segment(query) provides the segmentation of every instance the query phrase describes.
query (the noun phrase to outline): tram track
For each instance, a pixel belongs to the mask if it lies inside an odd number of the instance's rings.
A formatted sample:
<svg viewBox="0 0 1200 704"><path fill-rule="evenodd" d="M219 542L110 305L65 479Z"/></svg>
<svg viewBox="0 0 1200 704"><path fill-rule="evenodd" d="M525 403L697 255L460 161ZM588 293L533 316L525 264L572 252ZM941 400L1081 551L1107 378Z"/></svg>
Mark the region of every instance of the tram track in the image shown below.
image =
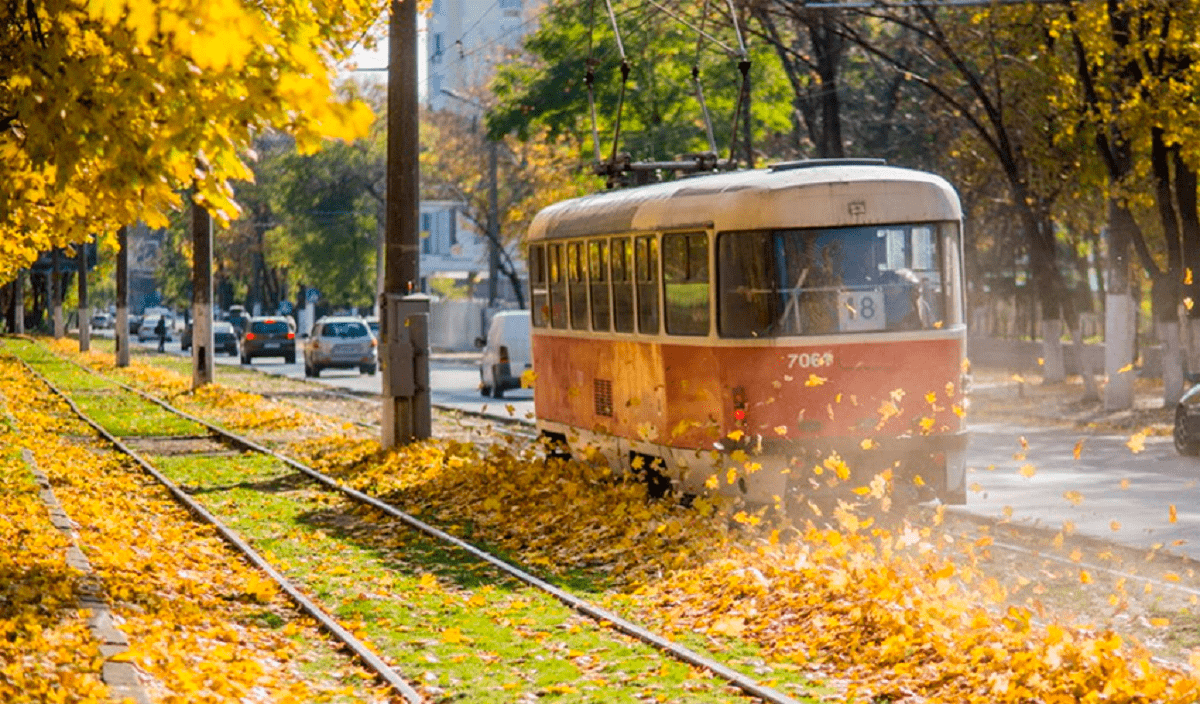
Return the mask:
<svg viewBox="0 0 1200 704"><path fill-rule="evenodd" d="M794 704L796 700L773 688L759 683L756 679L650 631L609 610L582 599L496 556L369 495L346 486L341 482L245 436L239 435L178 408L142 390L111 378L74 360L55 357L153 404L178 417L205 427L215 437L235 447L272 458L324 488L383 513L410 528L465 553L510 577L549 596L606 629L637 640L655 649L663 656L702 670L751 697L775 704ZM85 414L74 400L23 359L23 364L69 405L73 412L97 431L120 452L128 456L170 492L173 497L207 522L212 523L223 537L272 579L307 613L318 619L334 637L343 642L374 672L409 702L421 701L420 696L403 677L327 615L317 616L324 611L234 532L202 506L182 487L174 483L126 443ZM478 415L478 422L495 422L495 417Z"/></svg>

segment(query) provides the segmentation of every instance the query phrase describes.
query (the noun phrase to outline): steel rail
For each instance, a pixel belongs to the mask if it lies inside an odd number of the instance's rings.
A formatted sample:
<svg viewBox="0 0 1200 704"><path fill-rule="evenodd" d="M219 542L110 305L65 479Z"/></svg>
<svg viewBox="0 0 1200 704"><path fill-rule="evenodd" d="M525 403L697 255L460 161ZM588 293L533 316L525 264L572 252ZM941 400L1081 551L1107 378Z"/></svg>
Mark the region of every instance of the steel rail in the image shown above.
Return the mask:
<svg viewBox="0 0 1200 704"><path fill-rule="evenodd" d="M578 597L475 546L372 496L346 486L338 481L289 457L186 412L148 393L115 380L73 360L66 360L93 374L105 379L179 416L208 428L213 432L244 448L269 455L327 487L374 508L417 530L456 547L512 577L546 593L578 612L605 626L648 644L680 661L707 671L733 685L747 694L773 704L800 704L798 701L727 666L648 630L612 612Z"/></svg>
<svg viewBox="0 0 1200 704"><path fill-rule="evenodd" d="M213 526L223 539L237 549L256 567L268 575L304 612L318 621L324 629L352 650L358 658L411 704L421 704L425 701L417 691L387 663L304 594L250 545L137 453L82 411L73 399L27 362L18 357L19 361L55 394L64 400L73 412L119 451L132 459L147 473L166 488L172 497L195 515ZM135 393L141 393L114 380L108 379L114 384ZM102 378L108 378L82 365L76 365Z"/></svg>

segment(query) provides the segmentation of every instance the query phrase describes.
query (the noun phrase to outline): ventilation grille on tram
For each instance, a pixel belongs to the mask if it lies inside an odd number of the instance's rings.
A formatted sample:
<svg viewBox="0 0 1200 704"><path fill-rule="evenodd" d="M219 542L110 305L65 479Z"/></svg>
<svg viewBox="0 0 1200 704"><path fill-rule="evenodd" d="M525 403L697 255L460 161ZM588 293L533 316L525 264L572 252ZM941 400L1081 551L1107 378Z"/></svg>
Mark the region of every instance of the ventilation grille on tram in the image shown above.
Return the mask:
<svg viewBox="0 0 1200 704"><path fill-rule="evenodd" d="M613 407L612 384L611 380L594 379L594 403L595 415L600 416L612 417L613 413Z"/></svg>

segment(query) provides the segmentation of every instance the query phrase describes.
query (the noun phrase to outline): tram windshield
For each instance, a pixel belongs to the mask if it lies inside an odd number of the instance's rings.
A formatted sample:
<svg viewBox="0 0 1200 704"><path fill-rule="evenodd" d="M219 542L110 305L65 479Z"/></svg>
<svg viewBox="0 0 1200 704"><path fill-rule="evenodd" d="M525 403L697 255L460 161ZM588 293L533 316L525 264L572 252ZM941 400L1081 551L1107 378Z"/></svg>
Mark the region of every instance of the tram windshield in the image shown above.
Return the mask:
<svg viewBox="0 0 1200 704"><path fill-rule="evenodd" d="M797 336L846 333L931 329L958 321L946 319L947 312L957 318L960 307L953 301L959 269L956 223L905 224L816 229L723 233L718 237L719 323L721 336L738 338Z"/></svg>

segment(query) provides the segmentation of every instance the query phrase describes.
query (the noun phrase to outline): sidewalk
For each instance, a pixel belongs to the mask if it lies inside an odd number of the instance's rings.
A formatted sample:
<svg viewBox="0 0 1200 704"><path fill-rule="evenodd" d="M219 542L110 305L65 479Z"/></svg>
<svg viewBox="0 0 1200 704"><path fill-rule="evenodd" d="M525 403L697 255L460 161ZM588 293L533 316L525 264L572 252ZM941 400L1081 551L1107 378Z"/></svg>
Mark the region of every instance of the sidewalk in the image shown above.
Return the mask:
<svg viewBox="0 0 1200 704"><path fill-rule="evenodd" d="M1131 410L1106 411L1101 400L1085 401L1082 381L1077 375L1057 384L1046 384L1040 374L1033 373L1015 374L1011 372L992 369L973 369L969 395L968 418L974 420L1002 421L1045 426L1063 426L1111 434L1127 434L1149 429L1153 435L1171 435L1174 408L1164 408L1162 401L1162 380L1138 378L1135 382L1134 406ZM1099 390L1103 394L1103 383Z"/></svg>

